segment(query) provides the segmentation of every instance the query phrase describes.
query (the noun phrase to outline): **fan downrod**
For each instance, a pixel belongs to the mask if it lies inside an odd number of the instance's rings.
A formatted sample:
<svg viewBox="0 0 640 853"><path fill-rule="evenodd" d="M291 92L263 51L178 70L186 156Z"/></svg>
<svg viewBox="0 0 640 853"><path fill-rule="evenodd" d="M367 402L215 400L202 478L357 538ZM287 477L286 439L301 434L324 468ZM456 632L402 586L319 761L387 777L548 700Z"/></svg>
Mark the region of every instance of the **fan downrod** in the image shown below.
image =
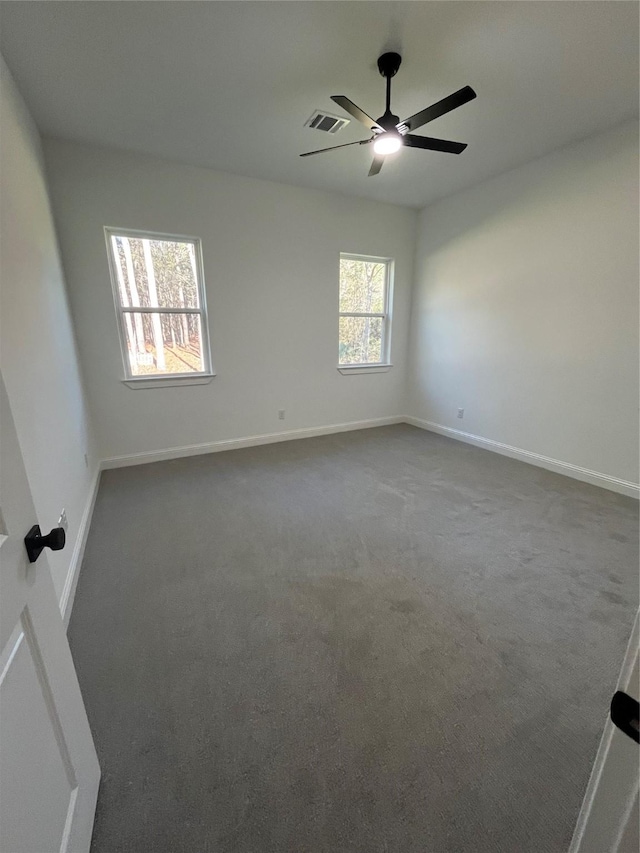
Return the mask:
<svg viewBox="0 0 640 853"><path fill-rule="evenodd" d="M400 55L394 52L387 52L380 56L377 61L379 72L383 77L390 78L396 74L400 66L402 59Z"/></svg>

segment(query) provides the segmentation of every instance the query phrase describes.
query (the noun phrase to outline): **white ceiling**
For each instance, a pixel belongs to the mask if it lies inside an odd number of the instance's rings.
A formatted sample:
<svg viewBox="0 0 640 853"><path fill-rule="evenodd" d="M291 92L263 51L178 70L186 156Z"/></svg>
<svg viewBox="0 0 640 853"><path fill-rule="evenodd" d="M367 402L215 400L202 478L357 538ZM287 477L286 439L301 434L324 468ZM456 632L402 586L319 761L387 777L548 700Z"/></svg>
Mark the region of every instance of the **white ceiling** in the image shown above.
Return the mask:
<svg viewBox="0 0 640 853"><path fill-rule="evenodd" d="M240 174L418 207L542 155L558 147L638 115L638 3L627 2L319 2L2 2L0 48L43 134L139 151ZM469 143L461 156L407 149L389 159L379 176L367 178L371 152L360 146L301 160L299 152L367 137L368 132L354 121L335 136L302 126L315 108L341 113L328 96L344 93L376 119L384 110L384 81L375 68L379 53L392 49L401 53L404 61L393 83L392 110L404 118L469 83L478 93L477 99L416 132Z"/></svg>

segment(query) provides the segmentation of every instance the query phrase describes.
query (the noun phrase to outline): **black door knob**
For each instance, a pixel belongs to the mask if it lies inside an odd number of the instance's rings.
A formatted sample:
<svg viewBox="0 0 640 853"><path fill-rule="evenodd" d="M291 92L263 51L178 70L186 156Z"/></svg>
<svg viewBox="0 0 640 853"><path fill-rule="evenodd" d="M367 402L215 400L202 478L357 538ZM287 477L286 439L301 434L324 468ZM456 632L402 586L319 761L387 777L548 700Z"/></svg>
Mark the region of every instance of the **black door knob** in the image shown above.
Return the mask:
<svg viewBox="0 0 640 853"><path fill-rule="evenodd" d="M24 540L29 560L31 563L35 562L43 549L48 546L53 551L61 550L65 546L66 537L64 529L61 527L53 528L48 535L42 536L39 525L34 525L29 531Z"/></svg>
<svg viewBox="0 0 640 853"><path fill-rule="evenodd" d="M640 703L632 697L621 691L617 691L613 696L610 707L610 714L612 722L623 732L638 743L640 743Z"/></svg>

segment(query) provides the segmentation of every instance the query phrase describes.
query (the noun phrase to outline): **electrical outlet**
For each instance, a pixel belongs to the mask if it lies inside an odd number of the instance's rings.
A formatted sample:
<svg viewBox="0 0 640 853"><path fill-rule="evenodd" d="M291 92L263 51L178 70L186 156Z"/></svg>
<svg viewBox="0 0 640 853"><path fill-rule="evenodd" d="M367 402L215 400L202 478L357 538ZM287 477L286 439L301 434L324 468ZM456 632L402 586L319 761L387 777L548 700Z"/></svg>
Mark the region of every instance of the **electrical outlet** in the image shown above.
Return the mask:
<svg viewBox="0 0 640 853"><path fill-rule="evenodd" d="M63 528L66 534L68 530L68 522L66 514L66 510L63 508L61 512L59 517L57 526Z"/></svg>
<svg viewBox="0 0 640 853"><path fill-rule="evenodd" d="M457 418L462 419L464 416L464 408L458 408L457 413Z"/></svg>
<svg viewBox="0 0 640 853"><path fill-rule="evenodd" d="M284 409L278 409L278 420L284 421Z"/></svg>

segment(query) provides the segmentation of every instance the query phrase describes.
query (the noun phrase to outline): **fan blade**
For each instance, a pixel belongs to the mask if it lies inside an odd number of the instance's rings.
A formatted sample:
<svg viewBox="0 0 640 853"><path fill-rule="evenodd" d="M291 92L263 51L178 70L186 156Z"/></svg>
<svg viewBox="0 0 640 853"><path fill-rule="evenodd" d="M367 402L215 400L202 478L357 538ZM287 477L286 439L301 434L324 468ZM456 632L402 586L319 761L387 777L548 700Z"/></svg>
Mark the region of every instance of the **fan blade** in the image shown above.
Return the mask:
<svg viewBox="0 0 640 853"><path fill-rule="evenodd" d="M373 140L368 139L366 140L360 140L355 142L347 143L322 149L312 151L304 153L299 155L301 157L305 157L313 155L327 151L335 150L341 148L348 147L354 145L362 145L370 143Z"/></svg>
<svg viewBox="0 0 640 853"><path fill-rule="evenodd" d="M428 137L424 137L408 134L403 137L403 144L406 146L428 150L432 150L455 154L459 154L467 148L467 144L432 138Z"/></svg>
<svg viewBox="0 0 640 853"><path fill-rule="evenodd" d="M458 107L476 98L476 93L470 86L466 86L461 89L406 119L399 124L397 128L406 127L408 131L412 131Z"/></svg>
<svg viewBox="0 0 640 853"><path fill-rule="evenodd" d="M330 98L353 117L359 121L372 131L383 131L382 127L348 98L343 95L335 95Z"/></svg>
<svg viewBox="0 0 640 853"><path fill-rule="evenodd" d="M369 171L368 176L373 176L377 175L380 171L384 162L384 156L378 155L374 155L374 157Z"/></svg>

